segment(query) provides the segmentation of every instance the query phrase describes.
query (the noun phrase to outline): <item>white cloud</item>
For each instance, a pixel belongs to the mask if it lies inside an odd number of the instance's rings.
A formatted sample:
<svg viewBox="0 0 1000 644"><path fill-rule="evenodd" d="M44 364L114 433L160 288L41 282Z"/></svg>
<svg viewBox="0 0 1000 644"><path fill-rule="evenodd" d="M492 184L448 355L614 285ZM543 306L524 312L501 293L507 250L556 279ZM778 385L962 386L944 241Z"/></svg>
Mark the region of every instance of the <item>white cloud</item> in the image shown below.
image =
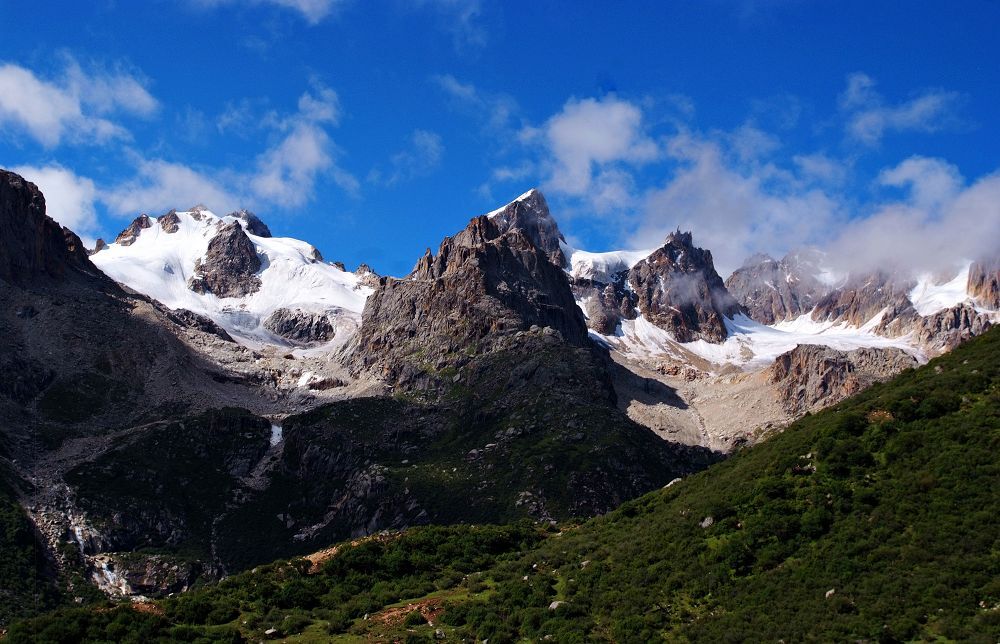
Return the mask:
<svg viewBox="0 0 1000 644"><path fill-rule="evenodd" d="M834 159L822 153L814 153L802 155L793 155L792 160L802 178L807 181L830 185L841 185L846 179L849 166L846 162Z"/></svg>
<svg viewBox="0 0 1000 644"><path fill-rule="evenodd" d="M261 5L270 5L298 12L311 25L317 24L333 13L336 9L345 4L345 0L192 0L195 4L203 7L212 8L223 5L236 5L240 4Z"/></svg>
<svg viewBox="0 0 1000 644"><path fill-rule="evenodd" d="M879 268L896 268L904 270L940 271L955 268L955 262L996 255L1000 236L1000 172L991 173L968 185L954 166L940 159L913 157L880 173L880 183L906 190L901 198L873 205L866 215L847 222L830 245L831 257L845 268L860 270Z"/></svg>
<svg viewBox="0 0 1000 644"><path fill-rule="evenodd" d="M43 166L19 166L10 169L37 185L45 197L47 214L62 225L81 235L93 233L97 222L95 207L98 192L92 179L79 176L70 170L56 164Z"/></svg>
<svg viewBox="0 0 1000 644"><path fill-rule="evenodd" d="M440 135L430 131L418 129L412 132L409 138L409 148L393 154L390 159L391 169L387 175L377 168L370 173L369 178L372 182L389 186L418 177L427 175L439 166L444 153L444 148Z"/></svg>
<svg viewBox="0 0 1000 644"><path fill-rule="evenodd" d="M875 88L875 82L870 76L859 72L848 76L847 87L840 97L840 106L847 114L848 119L846 128L849 138L869 146L877 146L888 131L904 131L935 132L957 124L956 112L962 97L956 91L928 90L905 102L895 105L887 105Z"/></svg>
<svg viewBox="0 0 1000 644"><path fill-rule="evenodd" d="M663 151L644 131L642 110L636 105L611 95L600 99L570 99L559 112L538 128L529 127L521 130L522 141L542 146L547 176L542 187L559 194L575 197L584 197L592 194L596 185L598 194L591 204L600 212L606 211L613 202L603 197L626 192L625 174L621 166L639 166L659 158Z"/></svg>
<svg viewBox="0 0 1000 644"><path fill-rule="evenodd" d="M499 137L506 137L511 134L510 130L512 121L518 110L518 105L512 98L504 94L493 94L482 91L470 83L463 83L450 74L432 76L433 81L449 96L458 104L464 108L473 111L486 130Z"/></svg>
<svg viewBox="0 0 1000 644"><path fill-rule="evenodd" d="M135 76L123 70L86 72L72 57L67 57L66 67L61 78L49 80L42 79L29 69L10 63L0 65L0 126L26 133L48 149L66 141L77 143L101 143L114 139L127 139L131 137L125 128L105 117L115 114L129 114L148 117L158 109L158 103Z"/></svg>
<svg viewBox="0 0 1000 644"><path fill-rule="evenodd" d="M184 164L155 160L139 160L136 175L133 179L117 185L102 193L101 199L114 214L131 216L141 212L158 214L173 208L184 208L202 203L217 212L227 213L241 205L241 200L222 182L219 172L210 170L200 171Z"/></svg>
<svg viewBox="0 0 1000 644"><path fill-rule="evenodd" d="M754 168L744 171L728 161L726 151L721 142L683 133L669 139L667 152L678 165L673 175L660 187L646 193L638 215L638 225L630 240L632 247L652 247L661 243L666 235L677 228L693 231L696 244L713 252L719 272L725 276L751 254L763 250L778 253L824 240L833 226L846 219L841 204L821 190L801 187L800 183L784 173L757 172Z"/></svg>
<svg viewBox="0 0 1000 644"><path fill-rule="evenodd" d="M275 141L255 158L251 171L241 171L231 168L196 168L186 164L157 159L146 159L133 152L137 167L136 176L108 190L102 199L116 214L131 214L144 210L153 212L186 207L200 202L218 212L228 212L240 206L294 208L306 203L313 197L317 180L322 176L328 176L349 195L356 195L360 188L359 180L338 165L336 159L341 153L324 126L339 123L341 112L338 96L333 90L314 82L314 87L300 96L295 113L282 115L272 112L254 120L259 126L270 130Z"/></svg>

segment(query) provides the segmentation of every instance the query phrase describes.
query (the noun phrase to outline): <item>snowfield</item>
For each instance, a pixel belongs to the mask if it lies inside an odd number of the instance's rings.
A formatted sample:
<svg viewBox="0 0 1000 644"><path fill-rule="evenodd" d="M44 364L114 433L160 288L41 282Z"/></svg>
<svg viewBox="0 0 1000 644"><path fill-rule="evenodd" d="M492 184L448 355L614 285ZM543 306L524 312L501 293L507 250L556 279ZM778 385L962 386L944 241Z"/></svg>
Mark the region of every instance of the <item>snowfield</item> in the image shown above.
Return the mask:
<svg viewBox="0 0 1000 644"><path fill-rule="evenodd" d="M133 244L125 246L115 243L91 256L92 261L110 277L143 294L158 300L171 309L187 309L211 318L231 334L249 343L288 344L285 340L267 331L261 324L278 308L299 309L313 313L327 313L337 328L334 343L341 344L357 329L364 304L372 289L360 284L356 275L314 258L314 247L305 242L289 238L260 237L246 232L263 264L258 272L262 285L257 292L241 298L220 298L212 294L199 294L188 288L188 282L194 273L196 262L205 256L209 242L220 226L235 221L246 229L246 222L233 216L219 217L207 210L177 212L180 222L177 232L167 233L153 217L151 227L142 230Z"/></svg>

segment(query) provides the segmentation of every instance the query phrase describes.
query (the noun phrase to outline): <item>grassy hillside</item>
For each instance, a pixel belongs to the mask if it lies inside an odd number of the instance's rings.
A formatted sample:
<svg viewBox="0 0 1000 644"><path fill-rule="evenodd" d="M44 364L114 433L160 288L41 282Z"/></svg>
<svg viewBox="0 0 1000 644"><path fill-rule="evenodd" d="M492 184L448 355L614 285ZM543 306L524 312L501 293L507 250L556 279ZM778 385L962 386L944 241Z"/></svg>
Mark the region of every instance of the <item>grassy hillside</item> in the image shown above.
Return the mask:
<svg viewBox="0 0 1000 644"><path fill-rule="evenodd" d="M922 367L793 425L782 434L670 487L649 494L579 526L546 531L523 524L512 528L425 528L345 547L316 570L301 560L274 564L159 604L149 613L130 609L64 611L13 626L10 641L60 640L250 639L291 635L291 641L370 638L433 639L437 629L447 639L472 638L497 642L547 637L554 641L849 641L998 641L1000 631L1000 330L995 330Z"/></svg>

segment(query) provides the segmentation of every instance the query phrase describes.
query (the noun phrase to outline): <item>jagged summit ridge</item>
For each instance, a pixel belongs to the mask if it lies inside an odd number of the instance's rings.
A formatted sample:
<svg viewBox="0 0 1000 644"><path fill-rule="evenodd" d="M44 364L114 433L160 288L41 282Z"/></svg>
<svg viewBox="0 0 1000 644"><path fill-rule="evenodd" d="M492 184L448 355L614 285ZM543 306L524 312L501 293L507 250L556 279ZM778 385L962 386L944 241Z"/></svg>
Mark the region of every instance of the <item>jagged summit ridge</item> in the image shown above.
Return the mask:
<svg viewBox="0 0 1000 644"><path fill-rule="evenodd" d="M583 315L574 303L559 245L562 239L541 194L535 191L501 209L472 219L463 231L443 240L436 255L428 250L406 279L385 278L365 305L360 332L351 346L349 360L355 369L372 371L389 382L402 384L432 378L422 364L436 365L437 370L455 361L461 353L487 353L508 344L515 333L548 326L570 344L584 346L587 336Z"/></svg>

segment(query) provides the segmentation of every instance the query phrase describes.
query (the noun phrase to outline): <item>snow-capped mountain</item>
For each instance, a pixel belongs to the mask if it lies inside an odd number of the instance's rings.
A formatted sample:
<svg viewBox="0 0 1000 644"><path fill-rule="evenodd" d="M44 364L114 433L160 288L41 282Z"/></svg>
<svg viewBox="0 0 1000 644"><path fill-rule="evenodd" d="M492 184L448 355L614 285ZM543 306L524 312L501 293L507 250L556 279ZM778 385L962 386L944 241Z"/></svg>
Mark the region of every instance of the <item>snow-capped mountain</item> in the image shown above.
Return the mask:
<svg viewBox="0 0 1000 644"><path fill-rule="evenodd" d="M366 276L345 271L342 267L324 262L316 248L304 241L288 238L275 238L257 217L244 211L221 217L200 206L187 211L172 211L158 218L141 215L111 243L102 247L90 257L94 264L115 280L174 309L185 309L207 316L244 342L295 345L326 343L341 344L356 331L365 301L372 291Z"/></svg>

